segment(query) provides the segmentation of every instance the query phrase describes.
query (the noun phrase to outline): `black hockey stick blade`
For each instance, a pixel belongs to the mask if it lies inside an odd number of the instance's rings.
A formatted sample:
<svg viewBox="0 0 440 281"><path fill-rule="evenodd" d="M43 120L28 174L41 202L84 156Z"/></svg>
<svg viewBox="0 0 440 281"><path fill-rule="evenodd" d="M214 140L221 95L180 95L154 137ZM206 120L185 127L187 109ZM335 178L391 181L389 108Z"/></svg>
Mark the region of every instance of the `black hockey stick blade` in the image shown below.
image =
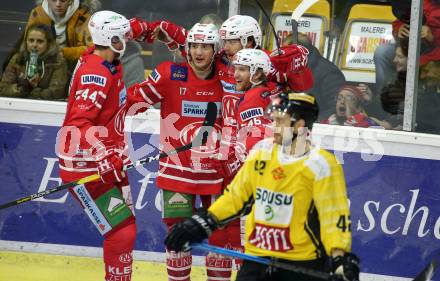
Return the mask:
<svg viewBox="0 0 440 281"><path fill-rule="evenodd" d="M209 135L213 128L217 115L217 105L213 102L209 102L207 106L207 111L205 117L205 119L199 132L196 136L193 142L183 146L167 152L162 152L154 156L152 156L136 161L135 163L124 166L124 170L130 169L136 166L143 165L155 161L159 160L161 158L184 151L205 144ZM76 181L63 184L54 188L45 190L28 196L23 197L7 203L0 205L0 210L34 200L38 198L70 188L82 184L98 180L100 177L97 173L89 176L82 178Z"/></svg>
<svg viewBox="0 0 440 281"><path fill-rule="evenodd" d="M432 278L438 266L438 261L435 257L416 277L413 281L428 281L432 280Z"/></svg>
<svg viewBox="0 0 440 281"><path fill-rule="evenodd" d="M214 124L217 118L217 107L216 103L210 101L207 105L206 113L205 118L197 134L191 143L192 147L196 147L205 145L212 130L213 130Z"/></svg>

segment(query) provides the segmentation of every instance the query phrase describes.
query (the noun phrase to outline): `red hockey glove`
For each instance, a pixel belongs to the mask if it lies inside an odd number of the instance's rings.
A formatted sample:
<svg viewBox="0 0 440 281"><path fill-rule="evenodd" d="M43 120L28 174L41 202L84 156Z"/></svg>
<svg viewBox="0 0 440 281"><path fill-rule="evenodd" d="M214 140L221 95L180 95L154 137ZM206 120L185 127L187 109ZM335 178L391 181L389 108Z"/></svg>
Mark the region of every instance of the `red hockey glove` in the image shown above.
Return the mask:
<svg viewBox="0 0 440 281"><path fill-rule="evenodd" d="M271 61L276 70L282 73L295 72L293 73L302 72L307 66L309 50L304 47L300 45L290 45L282 47L279 51L277 50L273 51L270 55Z"/></svg>
<svg viewBox="0 0 440 281"><path fill-rule="evenodd" d="M151 23L143 20L144 19L138 18L133 18L128 21L130 21L130 25L132 32L132 39L134 39L140 42L144 41L148 43L152 43L154 40L153 32L158 25L159 27L160 21L152 22Z"/></svg>
<svg viewBox="0 0 440 281"><path fill-rule="evenodd" d="M178 45L182 46L185 44L187 32L184 28L173 23L166 21L161 21L159 27L160 27L160 31L157 37L158 40L166 44L167 46L170 50L174 50L180 46Z"/></svg>
<svg viewBox="0 0 440 281"><path fill-rule="evenodd" d="M119 155L113 151L109 151L104 157L104 158L99 161L97 161L98 173L100 175L101 179L104 183L114 183L121 182L125 176L125 174L122 169L123 169L123 161Z"/></svg>
<svg viewBox="0 0 440 281"><path fill-rule="evenodd" d="M312 71L308 68L307 67L301 72L289 72L285 75L285 79L286 79L290 89L293 91L297 92L301 92L306 91L312 88L314 84L314 80Z"/></svg>
<svg viewBox="0 0 440 281"><path fill-rule="evenodd" d="M223 177L224 181L223 181L225 186L226 185L230 183L235 175L238 171L242 164L242 161L237 156L235 152L231 152L227 155L223 155L220 153L214 155L210 157L213 161L213 165L215 170Z"/></svg>

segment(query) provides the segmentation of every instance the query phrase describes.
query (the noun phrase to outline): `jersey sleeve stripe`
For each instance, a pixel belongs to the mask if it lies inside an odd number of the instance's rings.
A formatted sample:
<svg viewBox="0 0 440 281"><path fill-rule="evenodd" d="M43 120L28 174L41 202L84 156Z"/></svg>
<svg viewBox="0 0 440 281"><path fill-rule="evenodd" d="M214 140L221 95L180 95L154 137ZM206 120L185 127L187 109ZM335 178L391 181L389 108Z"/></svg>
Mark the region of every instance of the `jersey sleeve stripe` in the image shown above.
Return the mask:
<svg viewBox="0 0 440 281"><path fill-rule="evenodd" d="M152 84L148 83L147 84L148 86L151 90L160 100L163 99L162 95L160 95L160 94Z"/></svg>
<svg viewBox="0 0 440 281"><path fill-rule="evenodd" d="M101 91L98 91L98 94L104 99L108 98L106 97L108 96Z"/></svg>
<svg viewBox="0 0 440 281"><path fill-rule="evenodd" d="M152 105L154 104L152 100L148 98L148 97L145 93L141 87L139 89L141 94L144 99L148 104Z"/></svg>
<svg viewBox="0 0 440 281"><path fill-rule="evenodd" d="M311 153L308 159L304 162L307 167L309 167L315 176L315 181L318 181L327 177L331 175L331 171L330 166L326 159L317 151Z"/></svg>
<svg viewBox="0 0 440 281"><path fill-rule="evenodd" d="M320 230L320 223L318 214L315 206L312 200L308 212L307 219L304 224L304 229L309 236L316 249L317 258L319 258L325 255L325 250L323 246L322 242L320 239L321 235Z"/></svg>

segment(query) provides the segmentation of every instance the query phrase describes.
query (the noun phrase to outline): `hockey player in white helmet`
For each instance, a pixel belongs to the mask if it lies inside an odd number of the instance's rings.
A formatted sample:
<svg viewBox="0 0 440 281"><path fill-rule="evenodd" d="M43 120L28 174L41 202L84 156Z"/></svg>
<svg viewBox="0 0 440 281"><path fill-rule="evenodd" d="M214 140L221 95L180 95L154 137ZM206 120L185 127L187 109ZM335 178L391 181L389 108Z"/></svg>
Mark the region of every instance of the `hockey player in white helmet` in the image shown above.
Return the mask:
<svg viewBox="0 0 440 281"><path fill-rule="evenodd" d="M214 24L204 24L197 23L193 27L188 33L187 38L185 42L185 51L188 61L192 67L194 71L199 73L204 72L210 71L213 69L213 65L215 58L216 54L218 54L220 47L218 31ZM193 51L199 48L211 54L207 56L199 55L202 53Z"/></svg>
<svg viewBox="0 0 440 281"><path fill-rule="evenodd" d="M246 48L261 48L262 38L262 34L261 29L257 21L252 17L245 15L236 15L231 17L224 22L219 30L219 33L221 38L224 51L228 58L232 60L233 56L240 50Z"/></svg>
<svg viewBox="0 0 440 281"><path fill-rule="evenodd" d="M264 113L266 108L270 103L273 97L282 92L282 88L267 79L272 67L269 56L263 51L258 49L246 49L239 50L235 55L232 62L234 66L234 75L237 90L245 93L238 104L236 118L238 131L236 141L231 143L229 147L225 150L222 146L218 155L212 156L223 161L218 162L218 170L226 180L226 182L230 182L244 161L246 156L255 144L261 140L268 137L272 137L272 131L269 125L273 122L265 117ZM227 157L224 157L226 153Z"/></svg>
<svg viewBox="0 0 440 281"><path fill-rule="evenodd" d="M219 47L219 38L217 28L212 24L201 24L197 23L189 30L185 45L187 61L182 63L164 62L158 65L144 82L136 84L128 89L128 104L134 106L144 103L149 107L157 103L161 103L161 120L160 145L165 152L188 144L188 136L199 129L205 116L208 102L215 102L219 109L222 96L222 90L214 63ZM162 158L159 162L159 171L156 184L161 190L163 222L169 229L184 218L191 216L195 208L195 200L198 195L204 207L209 205L222 191L222 177L216 171L213 165L213 161L207 157L218 151L217 142L212 142L210 138L204 149L195 148ZM166 250L168 280L176 280L183 281L190 280L190 276L192 260L191 252L187 251L176 252ZM215 127L218 133L221 128L221 119L219 114ZM208 268L213 264L212 259L207 259ZM167 120L174 120L178 116L177 121L167 125ZM231 274L230 264L229 272L225 271L219 272L223 274ZM174 198L183 198L184 203ZM231 262L229 258L225 262Z"/></svg>
<svg viewBox="0 0 440 281"><path fill-rule="evenodd" d="M256 20L249 16L237 15L225 21L219 31L223 48L217 56L215 62L215 69L218 74L223 89L222 106L221 112L223 121L222 143L232 149L237 141L238 128L237 111L239 102L245 92L237 89L232 59L238 51L245 48L260 49L262 37L260 28ZM290 88L297 91L302 91L311 88L313 84L312 72L307 67L307 49L294 45L286 48L282 55L277 57L275 66L269 75L266 76L267 80L286 84ZM155 37L162 41L166 40L166 45L171 49L178 47L182 50L185 43L182 34L186 33L185 29L167 21L149 23L138 19L131 19L132 27L140 32L135 32L134 38L146 38L151 39ZM240 237L240 222L236 221L228 225L224 230L226 234L222 236L228 246L238 250L242 248ZM239 156L234 152L228 154L228 161L224 161L222 170L228 168L229 164L239 162ZM224 187L228 184L229 177L224 179ZM226 262L220 262L216 264L226 264ZM219 175L224 173L219 170ZM224 269L219 267L219 271Z"/></svg>
<svg viewBox="0 0 440 281"><path fill-rule="evenodd" d="M101 11L93 14L89 22L89 30L94 44L96 49L100 50L104 50L108 48L115 53L115 58L119 58L123 56L126 46L126 41L130 38L131 34L131 30L129 21L123 16L113 12L109 11ZM110 52L107 53L111 54Z"/></svg>
<svg viewBox="0 0 440 281"><path fill-rule="evenodd" d="M70 192L79 202L90 219L104 239L103 246L105 273L105 280L131 280L132 264L132 253L136 237L136 226L130 188L126 174L122 171L123 165L129 161L125 151L126 145L124 138L124 120L126 109L126 91L122 76L122 69L119 59L125 51L125 41L130 32L129 21L122 15L109 11L101 11L92 15L89 22L89 27L92 39L95 45L80 57L71 80L66 114L63 125L58 135L57 146L57 153L59 157L60 175L63 182L71 182L93 174L100 174L100 180L73 187ZM110 199L119 201L117 208L109 208Z"/></svg>

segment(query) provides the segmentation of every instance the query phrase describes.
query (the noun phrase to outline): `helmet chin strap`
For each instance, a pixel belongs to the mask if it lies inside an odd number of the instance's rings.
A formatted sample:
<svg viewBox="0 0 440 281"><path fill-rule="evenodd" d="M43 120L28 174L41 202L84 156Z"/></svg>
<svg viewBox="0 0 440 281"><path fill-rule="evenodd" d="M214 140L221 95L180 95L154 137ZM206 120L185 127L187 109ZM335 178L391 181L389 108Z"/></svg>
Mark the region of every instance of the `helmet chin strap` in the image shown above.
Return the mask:
<svg viewBox="0 0 440 281"><path fill-rule="evenodd" d="M122 50L118 50L112 46L114 45L112 44L110 44L110 49L116 53L120 54L119 55L119 58L122 58L125 52L126 48L126 44L125 40L120 38L121 41L123 46Z"/></svg>
<svg viewBox="0 0 440 281"><path fill-rule="evenodd" d="M253 81L253 77L256 72L254 69L252 72L251 70L250 81L251 85L252 83L252 87L258 86L259 85L263 83L263 80L259 81L260 82L255 82Z"/></svg>

